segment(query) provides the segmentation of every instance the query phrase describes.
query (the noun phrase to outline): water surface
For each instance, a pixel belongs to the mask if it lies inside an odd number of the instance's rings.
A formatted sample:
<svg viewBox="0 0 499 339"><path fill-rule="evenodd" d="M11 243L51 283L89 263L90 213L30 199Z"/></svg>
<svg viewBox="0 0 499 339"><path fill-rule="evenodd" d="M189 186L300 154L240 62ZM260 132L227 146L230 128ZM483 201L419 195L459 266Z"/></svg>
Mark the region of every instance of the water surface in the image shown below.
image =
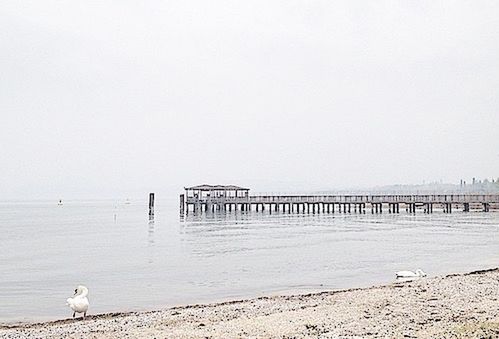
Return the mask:
<svg viewBox="0 0 499 339"><path fill-rule="evenodd" d="M84 284L90 288L91 313L152 309L168 306L216 301L286 292L298 292L366 286L392 282L396 270L423 268L430 276L499 266L499 213L457 212L449 215L441 213L408 215L404 211L398 215L319 214L231 213L180 218L177 199L165 200L158 199L155 218L151 222L147 214L146 199L127 204L123 201L66 201L61 207L52 201L20 202L0 202L0 322L48 320L69 317L71 312L64 303L77 284Z"/></svg>

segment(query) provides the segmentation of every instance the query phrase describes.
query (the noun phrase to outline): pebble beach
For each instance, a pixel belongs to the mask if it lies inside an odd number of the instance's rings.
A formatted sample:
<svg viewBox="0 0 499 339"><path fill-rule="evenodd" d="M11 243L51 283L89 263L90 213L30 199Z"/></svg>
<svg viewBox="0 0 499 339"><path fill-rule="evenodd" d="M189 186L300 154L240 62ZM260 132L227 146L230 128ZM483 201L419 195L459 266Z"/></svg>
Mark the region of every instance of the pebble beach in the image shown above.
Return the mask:
<svg viewBox="0 0 499 339"><path fill-rule="evenodd" d="M264 297L253 299L212 304L185 306L147 312L119 313L92 315L83 320L66 319L52 322L28 324L13 324L0 326L0 338L208 338L421 338L499 338L499 268L468 273L426 278L374 287L296 295Z"/></svg>

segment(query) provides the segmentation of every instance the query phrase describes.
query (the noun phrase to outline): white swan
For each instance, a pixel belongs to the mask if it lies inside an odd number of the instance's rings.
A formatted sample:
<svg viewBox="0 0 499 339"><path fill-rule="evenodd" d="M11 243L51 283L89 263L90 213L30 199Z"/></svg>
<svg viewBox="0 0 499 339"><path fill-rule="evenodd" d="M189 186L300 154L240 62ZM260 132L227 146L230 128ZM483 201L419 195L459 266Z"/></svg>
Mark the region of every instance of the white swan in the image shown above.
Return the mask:
<svg viewBox="0 0 499 339"><path fill-rule="evenodd" d="M84 319L89 306L89 302L87 297L88 295L88 291L87 287L80 285L75 289L75 293L73 297L67 299L67 305L74 311L73 316L74 319L76 314L77 313L83 313L83 319Z"/></svg>
<svg viewBox="0 0 499 339"><path fill-rule="evenodd" d="M425 277L426 275L426 273L420 269L418 269L414 272L415 271L400 271L396 272L396 278L412 278Z"/></svg>

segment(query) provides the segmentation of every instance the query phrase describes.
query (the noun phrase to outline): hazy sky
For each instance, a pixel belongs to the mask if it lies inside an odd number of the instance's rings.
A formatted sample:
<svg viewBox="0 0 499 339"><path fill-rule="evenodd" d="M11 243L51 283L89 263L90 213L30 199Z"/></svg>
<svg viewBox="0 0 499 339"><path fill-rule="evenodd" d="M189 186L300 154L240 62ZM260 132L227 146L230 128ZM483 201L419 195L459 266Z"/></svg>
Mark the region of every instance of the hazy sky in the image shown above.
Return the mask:
<svg viewBox="0 0 499 339"><path fill-rule="evenodd" d="M201 183L233 183L266 191L354 187L439 180L455 182L462 178L499 176L499 1L490 1L224 1L36 1L1 0L0 5L0 198L53 196L124 195L144 191L176 188Z"/></svg>

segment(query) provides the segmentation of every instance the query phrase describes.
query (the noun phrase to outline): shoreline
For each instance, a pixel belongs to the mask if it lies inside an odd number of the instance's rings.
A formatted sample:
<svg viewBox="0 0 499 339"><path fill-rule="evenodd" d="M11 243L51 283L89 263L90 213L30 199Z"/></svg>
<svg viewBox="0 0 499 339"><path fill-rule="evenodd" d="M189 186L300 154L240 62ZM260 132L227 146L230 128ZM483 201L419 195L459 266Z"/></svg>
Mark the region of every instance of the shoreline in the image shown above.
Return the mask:
<svg viewBox="0 0 499 339"><path fill-rule="evenodd" d="M215 303L178 306L153 311L133 312L118 312L89 315L84 321L72 318L45 322L0 324L0 338L45 338L68 337L91 338L116 338L126 334L130 337L177 337L181 338L230 337L332 337L354 336L363 337L460 337L499 336L499 267L465 273L425 278L406 282L395 282L387 285L316 292L301 294L277 295Z"/></svg>

